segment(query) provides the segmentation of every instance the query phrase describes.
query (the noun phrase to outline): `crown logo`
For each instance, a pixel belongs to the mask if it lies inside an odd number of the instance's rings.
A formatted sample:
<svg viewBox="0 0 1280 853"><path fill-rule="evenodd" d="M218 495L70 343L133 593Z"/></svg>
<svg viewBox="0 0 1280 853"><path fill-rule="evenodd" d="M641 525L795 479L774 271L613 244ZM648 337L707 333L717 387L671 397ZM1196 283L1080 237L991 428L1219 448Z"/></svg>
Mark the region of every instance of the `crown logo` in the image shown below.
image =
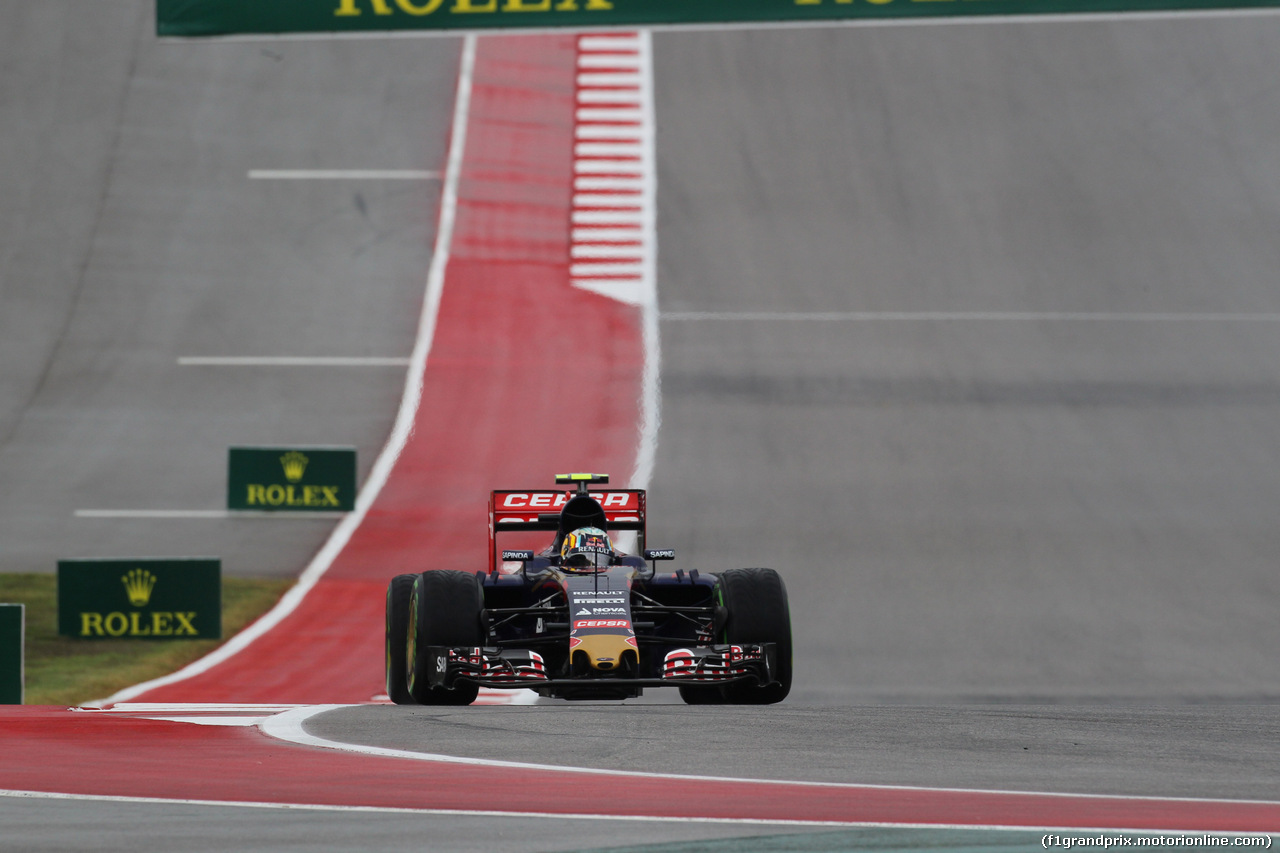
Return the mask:
<svg viewBox="0 0 1280 853"><path fill-rule="evenodd" d="M309 461L307 457L298 451L290 451L279 458L283 468L285 476L290 482L297 482L302 478Z"/></svg>
<svg viewBox="0 0 1280 853"><path fill-rule="evenodd" d="M148 603L157 580L156 576L150 572L139 568L134 568L124 575L121 580L125 587L130 603L136 607L142 607Z"/></svg>

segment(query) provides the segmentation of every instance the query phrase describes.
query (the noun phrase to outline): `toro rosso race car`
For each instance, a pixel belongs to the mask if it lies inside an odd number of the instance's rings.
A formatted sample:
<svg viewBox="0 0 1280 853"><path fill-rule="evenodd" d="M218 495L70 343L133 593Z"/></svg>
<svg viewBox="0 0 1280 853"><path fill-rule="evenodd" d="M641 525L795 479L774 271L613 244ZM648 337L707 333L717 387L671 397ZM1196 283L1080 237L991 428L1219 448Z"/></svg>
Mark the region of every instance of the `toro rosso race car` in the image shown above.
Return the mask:
<svg viewBox="0 0 1280 853"><path fill-rule="evenodd" d="M673 550L645 548L646 493L637 489L594 491L588 487L609 482L606 474L557 475L555 483L568 489L491 492L489 507L489 566L474 573L440 569L395 576L388 587L386 603L386 686L395 704L465 705L475 701L479 688L530 689L542 696L569 699L626 699L640 696L644 688L675 686L686 703L769 704L785 699L792 681L792 646L787 593L778 572L763 568L733 569L716 574L658 568L675 557ZM554 534L542 551L498 549L499 537L534 531ZM636 540L636 555L621 552L614 538Z"/></svg>

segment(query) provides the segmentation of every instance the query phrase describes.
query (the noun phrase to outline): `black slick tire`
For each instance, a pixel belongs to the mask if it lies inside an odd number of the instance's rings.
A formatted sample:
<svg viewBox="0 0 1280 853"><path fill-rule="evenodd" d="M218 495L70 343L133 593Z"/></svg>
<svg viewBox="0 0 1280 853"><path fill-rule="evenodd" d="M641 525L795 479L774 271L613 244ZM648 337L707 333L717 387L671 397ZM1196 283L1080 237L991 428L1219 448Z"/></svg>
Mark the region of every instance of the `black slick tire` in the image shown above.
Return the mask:
<svg viewBox="0 0 1280 853"><path fill-rule="evenodd" d="M696 685L680 685L678 688L680 697L687 705L721 705L727 702L721 687Z"/></svg>
<svg viewBox="0 0 1280 853"><path fill-rule="evenodd" d="M471 683L458 683L453 689L429 686L428 675L435 662L427 652L429 646L462 647L483 646L484 634L481 622L483 596L475 576L464 572L445 570L434 570L417 575L411 590L407 636L407 655L408 689L414 700L423 705L470 705L478 695L478 685Z"/></svg>
<svg viewBox="0 0 1280 853"><path fill-rule="evenodd" d="M726 571L720 575L719 594L728 613L723 636L726 643L775 643L777 652L776 681L767 685L739 682L726 685L722 688L725 701L732 704L770 704L780 702L788 695L792 680L792 642L788 598L782 579L775 570L766 568L746 568Z"/></svg>
<svg viewBox="0 0 1280 853"><path fill-rule="evenodd" d="M386 669L386 693L394 704L414 704L415 701L409 692L407 684L407 632L409 621L409 610L412 588L417 577L411 573L394 576L388 586L386 604L386 632L385 647Z"/></svg>

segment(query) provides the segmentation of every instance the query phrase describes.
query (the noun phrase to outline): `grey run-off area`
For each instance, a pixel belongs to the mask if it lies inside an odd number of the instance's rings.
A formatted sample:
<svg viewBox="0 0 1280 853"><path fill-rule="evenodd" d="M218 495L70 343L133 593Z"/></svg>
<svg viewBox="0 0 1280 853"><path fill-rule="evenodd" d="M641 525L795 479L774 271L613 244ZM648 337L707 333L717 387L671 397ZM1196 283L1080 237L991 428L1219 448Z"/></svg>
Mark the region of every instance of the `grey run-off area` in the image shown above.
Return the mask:
<svg viewBox="0 0 1280 853"><path fill-rule="evenodd" d="M295 575L322 543L334 519L225 518L228 446L354 445L363 479L385 441L403 389L429 264L460 49L458 40L233 43L156 41L152 3L4 2L0 51L0 360L0 571L53 571L56 559L86 556L221 555L228 575ZM118 517L136 510L161 511L178 517Z"/></svg>
<svg viewBox="0 0 1280 853"><path fill-rule="evenodd" d="M788 579L795 624L798 680L789 704L725 717L775 732L796 750L769 753L771 773L804 777L807 751L829 744L848 780L1277 799L1274 703L1280 691L1276 508L1280 494L1280 325L1264 322L896 321L814 322L672 318L663 323L663 422L651 495L653 540L702 570L772 564ZM59 556L221 553L227 571L251 576L298 572L333 521L76 519L76 508L219 508L227 445L291 440L358 445L364 474L387 433L404 379L402 369L180 366L180 356L405 357L412 343L438 201L433 181L251 181L250 169L439 169L443 163L459 44L452 38L358 42L156 43L146 3L0 2L0 359L0 571L50 570ZM656 34L660 299L666 313L887 313L1279 314L1280 224L1280 21L1263 18ZM353 826L367 849L393 849L426 831L443 849L562 850L635 840L634 826L528 826L443 817L355 821L260 814L232 822L218 809L4 801L5 825L23 847L129 849L150 832L263 851L350 845ZM726 773L762 773L763 764L646 730L655 719L717 726L714 709L564 707L467 711L467 728L495 719L483 749L524 748L527 760L585 764L616 730L640 733L613 757L622 767L672 769L702 760ZM433 750L454 742L455 722L406 709L360 709L343 737L382 742L406 727ZM646 828L653 842L773 832L768 828Z"/></svg>
<svg viewBox="0 0 1280 853"><path fill-rule="evenodd" d="M1250 20L1029 24L888 30L662 34L655 39L659 141L660 288L663 322L663 424L651 505L655 535L703 570L761 564L781 569L790 587L797 651L795 699L818 702L1020 700L1274 701L1280 694L1280 571L1280 427L1280 323L1243 321L1280 310L1280 115L1273 75L1280 60L1280 20ZM847 319L802 322L788 316L844 314Z"/></svg>

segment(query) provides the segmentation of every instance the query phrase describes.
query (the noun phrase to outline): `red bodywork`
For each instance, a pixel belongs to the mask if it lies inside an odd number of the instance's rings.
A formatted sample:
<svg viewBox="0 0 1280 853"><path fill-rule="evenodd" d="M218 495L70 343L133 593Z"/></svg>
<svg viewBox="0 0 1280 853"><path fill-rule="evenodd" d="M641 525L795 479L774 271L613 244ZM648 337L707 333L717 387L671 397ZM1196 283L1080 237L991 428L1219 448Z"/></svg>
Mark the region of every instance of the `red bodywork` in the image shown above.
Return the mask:
<svg viewBox="0 0 1280 853"><path fill-rule="evenodd" d="M489 574L496 572L499 566L497 540L499 533L542 531L555 532L558 528L558 515L561 509L575 494L575 489L559 490L496 490L491 493L489 504ZM645 536L646 491L639 489L610 489L588 492L603 508L608 524L608 531L638 531L642 543Z"/></svg>

